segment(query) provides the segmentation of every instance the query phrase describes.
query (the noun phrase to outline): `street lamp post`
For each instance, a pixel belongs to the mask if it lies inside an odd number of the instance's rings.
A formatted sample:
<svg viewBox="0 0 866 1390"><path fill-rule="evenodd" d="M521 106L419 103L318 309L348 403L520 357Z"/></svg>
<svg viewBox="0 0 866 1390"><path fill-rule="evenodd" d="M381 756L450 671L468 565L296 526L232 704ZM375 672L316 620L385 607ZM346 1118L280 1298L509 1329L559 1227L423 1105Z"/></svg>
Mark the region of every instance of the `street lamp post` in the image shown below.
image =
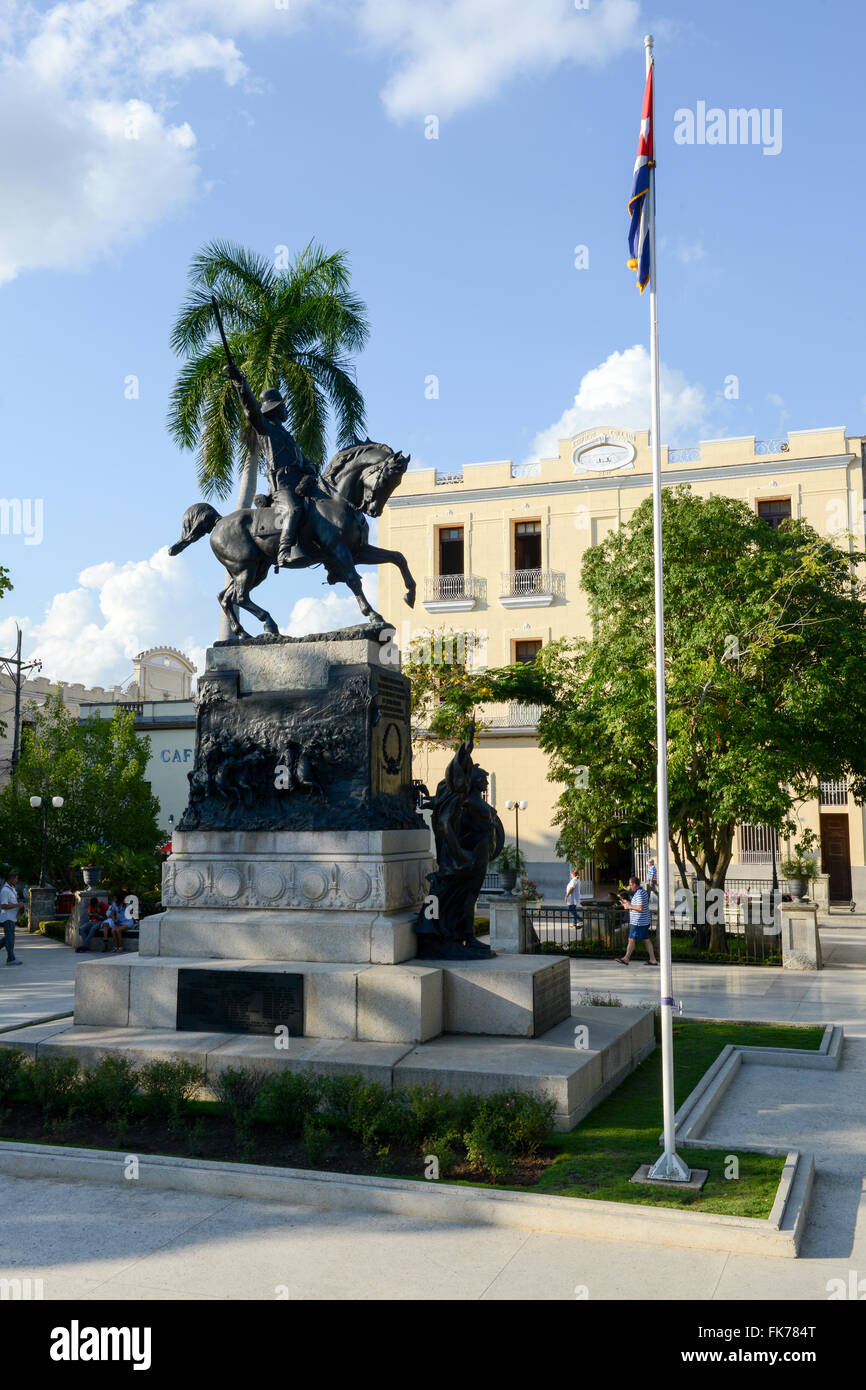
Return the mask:
<svg viewBox="0 0 866 1390"><path fill-rule="evenodd" d="M40 888L47 888L47 852L48 798L40 796L30 796L30 805L35 809L42 806L43 810L43 825ZM54 796L51 800L51 804L56 810L64 805L64 797Z"/></svg>
<svg viewBox="0 0 866 1390"><path fill-rule="evenodd" d="M514 810L515 816L515 840L516 856L515 854L517 874L519 879L520 869L519 860L520 856L519 843L519 811L528 809L528 801L524 799L522 800L507 800L505 804L507 810Z"/></svg>

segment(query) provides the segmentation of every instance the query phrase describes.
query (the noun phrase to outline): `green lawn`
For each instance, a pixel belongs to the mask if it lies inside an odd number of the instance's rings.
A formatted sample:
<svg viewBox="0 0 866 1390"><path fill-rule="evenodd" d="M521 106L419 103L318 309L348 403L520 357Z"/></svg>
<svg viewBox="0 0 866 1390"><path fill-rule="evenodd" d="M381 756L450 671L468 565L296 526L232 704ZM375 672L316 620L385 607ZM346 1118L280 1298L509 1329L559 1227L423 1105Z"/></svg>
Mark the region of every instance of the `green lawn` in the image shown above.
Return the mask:
<svg viewBox="0 0 866 1390"><path fill-rule="evenodd" d="M691 1207L708 1212L766 1218L772 1208L784 1161L782 1157L730 1150L683 1149L683 1155L690 1167L709 1169L709 1176L701 1194L631 1184L629 1179L641 1164L654 1161L660 1152L658 1139L662 1126L661 1051L660 1047L571 1132L554 1134L551 1141L561 1155L544 1174L535 1190L563 1195L671 1207ZM795 1027L756 1023L709 1022L684 1020L675 1022L675 1099L678 1108L727 1044L818 1049L824 1030L820 1027ZM725 1160L729 1151L739 1158L739 1179L733 1180L724 1177Z"/></svg>

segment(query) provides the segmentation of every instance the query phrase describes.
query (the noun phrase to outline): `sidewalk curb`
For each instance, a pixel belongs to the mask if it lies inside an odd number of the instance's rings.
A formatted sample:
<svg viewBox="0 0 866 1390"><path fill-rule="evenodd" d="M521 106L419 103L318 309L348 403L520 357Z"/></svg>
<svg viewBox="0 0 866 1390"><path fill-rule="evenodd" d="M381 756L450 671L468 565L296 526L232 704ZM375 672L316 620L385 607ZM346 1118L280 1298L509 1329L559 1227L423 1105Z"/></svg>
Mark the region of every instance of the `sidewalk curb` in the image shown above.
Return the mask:
<svg viewBox="0 0 866 1390"><path fill-rule="evenodd" d="M138 1182L149 1188L255 1198L336 1211L378 1212L426 1221L464 1223L593 1238L782 1257L797 1257L814 1176L812 1156L789 1152L771 1215L767 1220L585 1199L466 1188L407 1180L336 1174L160 1156L137 1155ZM0 1141L0 1173L9 1176L124 1184L131 1155L118 1152L68 1148Z"/></svg>
<svg viewBox="0 0 866 1390"><path fill-rule="evenodd" d="M703 1147L702 1134L742 1065L790 1066L807 1069L838 1070L841 1061L844 1030L840 1025L826 1025L819 1049L792 1049L731 1044L727 1044L676 1113L675 1122L677 1142L687 1146ZM782 1154L789 1152L786 1147L774 1148L763 1145L752 1145L736 1140L737 1149Z"/></svg>

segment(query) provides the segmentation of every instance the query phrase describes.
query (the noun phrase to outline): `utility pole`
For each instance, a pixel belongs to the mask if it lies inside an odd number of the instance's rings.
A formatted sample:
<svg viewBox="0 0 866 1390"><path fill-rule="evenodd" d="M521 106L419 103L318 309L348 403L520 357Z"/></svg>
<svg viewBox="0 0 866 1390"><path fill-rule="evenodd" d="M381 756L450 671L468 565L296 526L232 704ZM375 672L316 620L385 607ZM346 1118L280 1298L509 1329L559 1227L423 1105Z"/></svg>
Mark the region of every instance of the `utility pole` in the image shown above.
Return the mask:
<svg viewBox="0 0 866 1390"><path fill-rule="evenodd" d="M42 662L36 659L23 663L21 656L22 634L16 623L17 639L15 656L5 657L0 656L0 668L12 677L14 688L14 714L13 745L11 761L11 775L13 779L20 756L21 704L21 695L24 673L41 670Z"/></svg>

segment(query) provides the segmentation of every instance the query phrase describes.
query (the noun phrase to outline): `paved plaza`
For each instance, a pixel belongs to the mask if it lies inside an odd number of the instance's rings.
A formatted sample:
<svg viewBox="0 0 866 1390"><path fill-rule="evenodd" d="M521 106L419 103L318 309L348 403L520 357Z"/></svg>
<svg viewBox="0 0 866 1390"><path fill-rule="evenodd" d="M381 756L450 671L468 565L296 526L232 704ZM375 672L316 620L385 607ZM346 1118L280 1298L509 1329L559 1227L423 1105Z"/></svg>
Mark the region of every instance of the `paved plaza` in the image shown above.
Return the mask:
<svg viewBox="0 0 866 1390"><path fill-rule="evenodd" d="M826 1299L828 1280L866 1277L866 921L839 913L821 926L827 969L803 974L779 970L687 965L674 968L674 993L689 1016L795 1023L842 1023L846 1034L839 1072L755 1065L741 1068L706 1131L707 1143L724 1147L754 1141L801 1147L816 1154L817 1180L800 1259L759 1257L507 1230L364 1213L326 1212L270 1201L138 1188L133 1182L108 1187L85 1181L7 1178L0 1258L3 1273L42 1278L45 1298L120 1299L534 1299ZM0 973L0 1026L31 1022L71 1007L75 956L59 944L21 935L22 970ZM658 976L642 965L590 960L572 964L572 991L612 992L626 1004L653 1000Z"/></svg>

